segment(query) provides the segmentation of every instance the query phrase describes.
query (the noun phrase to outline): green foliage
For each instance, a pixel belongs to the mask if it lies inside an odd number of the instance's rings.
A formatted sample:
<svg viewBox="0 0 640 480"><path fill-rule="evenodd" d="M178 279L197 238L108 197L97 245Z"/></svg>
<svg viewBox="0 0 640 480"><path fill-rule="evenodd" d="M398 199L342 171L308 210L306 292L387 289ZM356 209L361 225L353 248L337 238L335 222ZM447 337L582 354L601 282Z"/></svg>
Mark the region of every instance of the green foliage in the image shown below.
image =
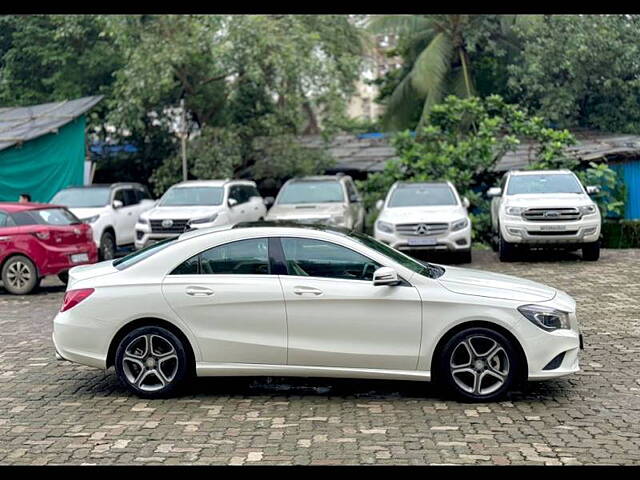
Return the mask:
<svg viewBox="0 0 640 480"><path fill-rule="evenodd" d="M607 164L590 162L587 169L576 171L577 175L585 186L593 185L600 187L599 193L591 195L596 203L597 203L604 218L616 218L624 216L626 196L627 192L622 178L618 175L616 171L610 168Z"/></svg>
<svg viewBox="0 0 640 480"><path fill-rule="evenodd" d="M536 156L551 166L558 158L564 158L564 149L575 141L568 131L560 131L547 128L541 118L529 115L517 106L505 103L500 96L490 96L484 99L473 97L465 99L449 96L440 104L433 107L429 113L427 126L418 129L415 136L408 131L400 132L391 140L398 153L398 159L389 162L383 172L370 175L368 179L360 183L366 207L372 208L377 200L383 197L390 186L396 181L452 181L461 195L468 198L473 208L473 239L478 242L487 242L490 234L489 202L483 195L484 190L493 183L495 176L493 169L497 162L505 153L515 150L522 136L537 142Z"/></svg>
<svg viewBox="0 0 640 480"><path fill-rule="evenodd" d="M637 41L640 30L640 15L544 15L518 29L523 48L520 60L509 67L510 76L509 85L515 100L560 126L565 127L580 126L615 132L637 132L640 127L640 65L637 60L640 55L640 46Z"/></svg>
<svg viewBox="0 0 640 480"><path fill-rule="evenodd" d="M615 221L609 220L603 222L602 229L602 246L605 248L640 248L640 221L636 220L623 220Z"/></svg>

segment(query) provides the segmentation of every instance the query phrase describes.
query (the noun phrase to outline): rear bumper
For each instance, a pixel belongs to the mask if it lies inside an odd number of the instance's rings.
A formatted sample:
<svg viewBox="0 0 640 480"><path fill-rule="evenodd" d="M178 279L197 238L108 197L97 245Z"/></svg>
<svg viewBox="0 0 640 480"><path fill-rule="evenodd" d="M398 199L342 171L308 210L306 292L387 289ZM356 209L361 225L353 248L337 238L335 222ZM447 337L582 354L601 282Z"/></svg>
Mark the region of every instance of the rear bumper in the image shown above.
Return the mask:
<svg viewBox="0 0 640 480"><path fill-rule="evenodd" d="M44 249L46 255L43 262L38 264L38 271L41 276L50 275L55 275L68 270L76 266L95 263L98 261L98 251L93 241L87 242L67 247L60 247L46 246ZM87 253L88 261L73 262L71 259L73 255Z"/></svg>

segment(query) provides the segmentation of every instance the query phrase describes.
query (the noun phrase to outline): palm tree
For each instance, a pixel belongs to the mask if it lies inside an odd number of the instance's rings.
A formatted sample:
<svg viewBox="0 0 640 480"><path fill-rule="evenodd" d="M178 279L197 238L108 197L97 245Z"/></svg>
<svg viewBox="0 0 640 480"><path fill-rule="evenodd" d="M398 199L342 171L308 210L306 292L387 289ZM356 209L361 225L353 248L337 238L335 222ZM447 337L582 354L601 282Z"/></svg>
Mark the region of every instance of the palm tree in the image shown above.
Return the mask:
<svg viewBox="0 0 640 480"><path fill-rule="evenodd" d="M383 120L388 127L401 128L409 125L416 101L421 102L422 110L419 124L423 123L427 114L433 106L441 102L446 95L453 94L462 97L468 97L475 94L475 90L467 43L467 36L476 29L481 28L479 24L484 20L483 15L384 15L371 17L366 29L372 34L395 33L400 37L408 64L403 76L388 100L387 108ZM514 15L500 17L500 31L498 36L506 40L516 19Z"/></svg>

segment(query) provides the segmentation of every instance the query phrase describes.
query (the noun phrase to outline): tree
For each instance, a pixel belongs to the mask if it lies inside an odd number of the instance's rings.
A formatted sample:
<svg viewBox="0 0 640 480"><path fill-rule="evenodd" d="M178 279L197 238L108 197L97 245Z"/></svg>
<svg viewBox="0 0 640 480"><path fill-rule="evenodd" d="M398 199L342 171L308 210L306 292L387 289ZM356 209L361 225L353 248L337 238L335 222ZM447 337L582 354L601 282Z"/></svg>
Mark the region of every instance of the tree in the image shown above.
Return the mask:
<svg viewBox="0 0 640 480"><path fill-rule="evenodd" d="M514 99L560 127L585 127L618 132L637 132L640 128L640 49L637 41L640 31L640 15L554 15L541 17L517 29L523 44L521 61L509 67L509 85Z"/></svg>
<svg viewBox="0 0 640 480"><path fill-rule="evenodd" d="M448 93L464 98L477 94L477 80L472 64L475 59L482 68L481 86L491 91L491 85L485 85L495 76L504 73L496 59L512 57L517 50L512 32L512 28L516 21L516 16L478 15L391 15L373 17L368 30L374 34L391 33L399 34L399 46L388 54L403 56L404 66L391 72L380 83L382 94L379 100L386 100L387 108L384 119L387 126L393 128L411 128L417 123L422 124L433 106L441 102Z"/></svg>
<svg viewBox="0 0 640 480"><path fill-rule="evenodd" d="M488 241L490 236L489 203L482 193L494 182L496 175L494 168L499 159L507 152L515 150L523 137L536 142L536 157L547 162L560 162L567 158L564 149L575 141L567 130L557 130L546 127L542 118L528 115L526 111L515 105L508 104L500 96L490 96L483 99L472 97L464 99L448 95L441 104L434 105L429 112L426 125L418 129L415 135L408 131L398 133L391 141L398 154L398 160L388 162L383 172L372 174L359 185L364 194L365 205L372 210L376 201L384 196L395 181L451 181L462 196L468 197L473 208L473 235L475 241Z"/></svg>

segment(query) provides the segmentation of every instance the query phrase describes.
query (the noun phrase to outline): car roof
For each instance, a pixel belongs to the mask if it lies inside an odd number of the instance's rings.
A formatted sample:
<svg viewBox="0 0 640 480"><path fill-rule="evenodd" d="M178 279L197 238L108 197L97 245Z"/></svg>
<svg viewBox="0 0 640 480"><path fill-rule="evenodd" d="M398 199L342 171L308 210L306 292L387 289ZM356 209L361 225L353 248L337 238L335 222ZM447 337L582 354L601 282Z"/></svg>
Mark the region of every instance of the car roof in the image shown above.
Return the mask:
<svg viewBox="0 0 640 480"><path fill-rule="evenodd" d="M559 169L557 170L513 170L508 173L511 175L515 175L519 176L526 175L553 174L562 174L573 173L567 169Z"/></svg>
<svg viewBox="0 0 640 480"><path fill-rule="evenodd" d="M246 180L241 180L237 179L233 180L229 179L213 179L211 180L189 180L181 182L175 184L170 188L177 187L183 188L186 187L220 187L229 184L249 185L254 186L256 185L254 181Z"/></svg>
<svg viewBox="0 0 640 480"><path fill-rule="evenodd" d="M441 185L452 186L451 182L447 181L422 182L415 182L400 181L396 182L396 187L403 186L432 186Z"/></svg>
<svg viewBox="0 0 640 480"><path fill-rule="evenodd" d="M235 229L245 229L268 228L277 230L269 236L276 236L278 231L284 233L286 232L291 233L292 230L302 231L309 230L320 231L345 236L353 232L353 230L337 227L331 227L323 225L308 225L287 221L257 221L255 222L243 222L233 225L217 226L200 229L191 230L184 233L179 236L180 241L186 239L208 234Z"/></svg>
<svg viewBox="0 0 640 480"><path fill-rule="evenodd" d="M292 183L318 181L339 181L344 178L351 178L345 175L318 175L314 176L295 177L290 179L287 183Z"/></svg>
<svg viewBox="0 0 640 480"><path fill-rule="evenodd" d="M22 211L42 209L49 208L67 208L62 206L53 204L29 202L25 203L11 202L0 202L0 210L10 213L20 212Z"/></svg>
<svg viewBox="0 0 640 480"><path fill-rule="evenodd" d="M102 188L111 188L131 186L132 187L145 187L141 183L135 182L117 182L115 183L98 183L86 185L71 185L60 190L60 191L70 189L81 189Z"/></svg>

